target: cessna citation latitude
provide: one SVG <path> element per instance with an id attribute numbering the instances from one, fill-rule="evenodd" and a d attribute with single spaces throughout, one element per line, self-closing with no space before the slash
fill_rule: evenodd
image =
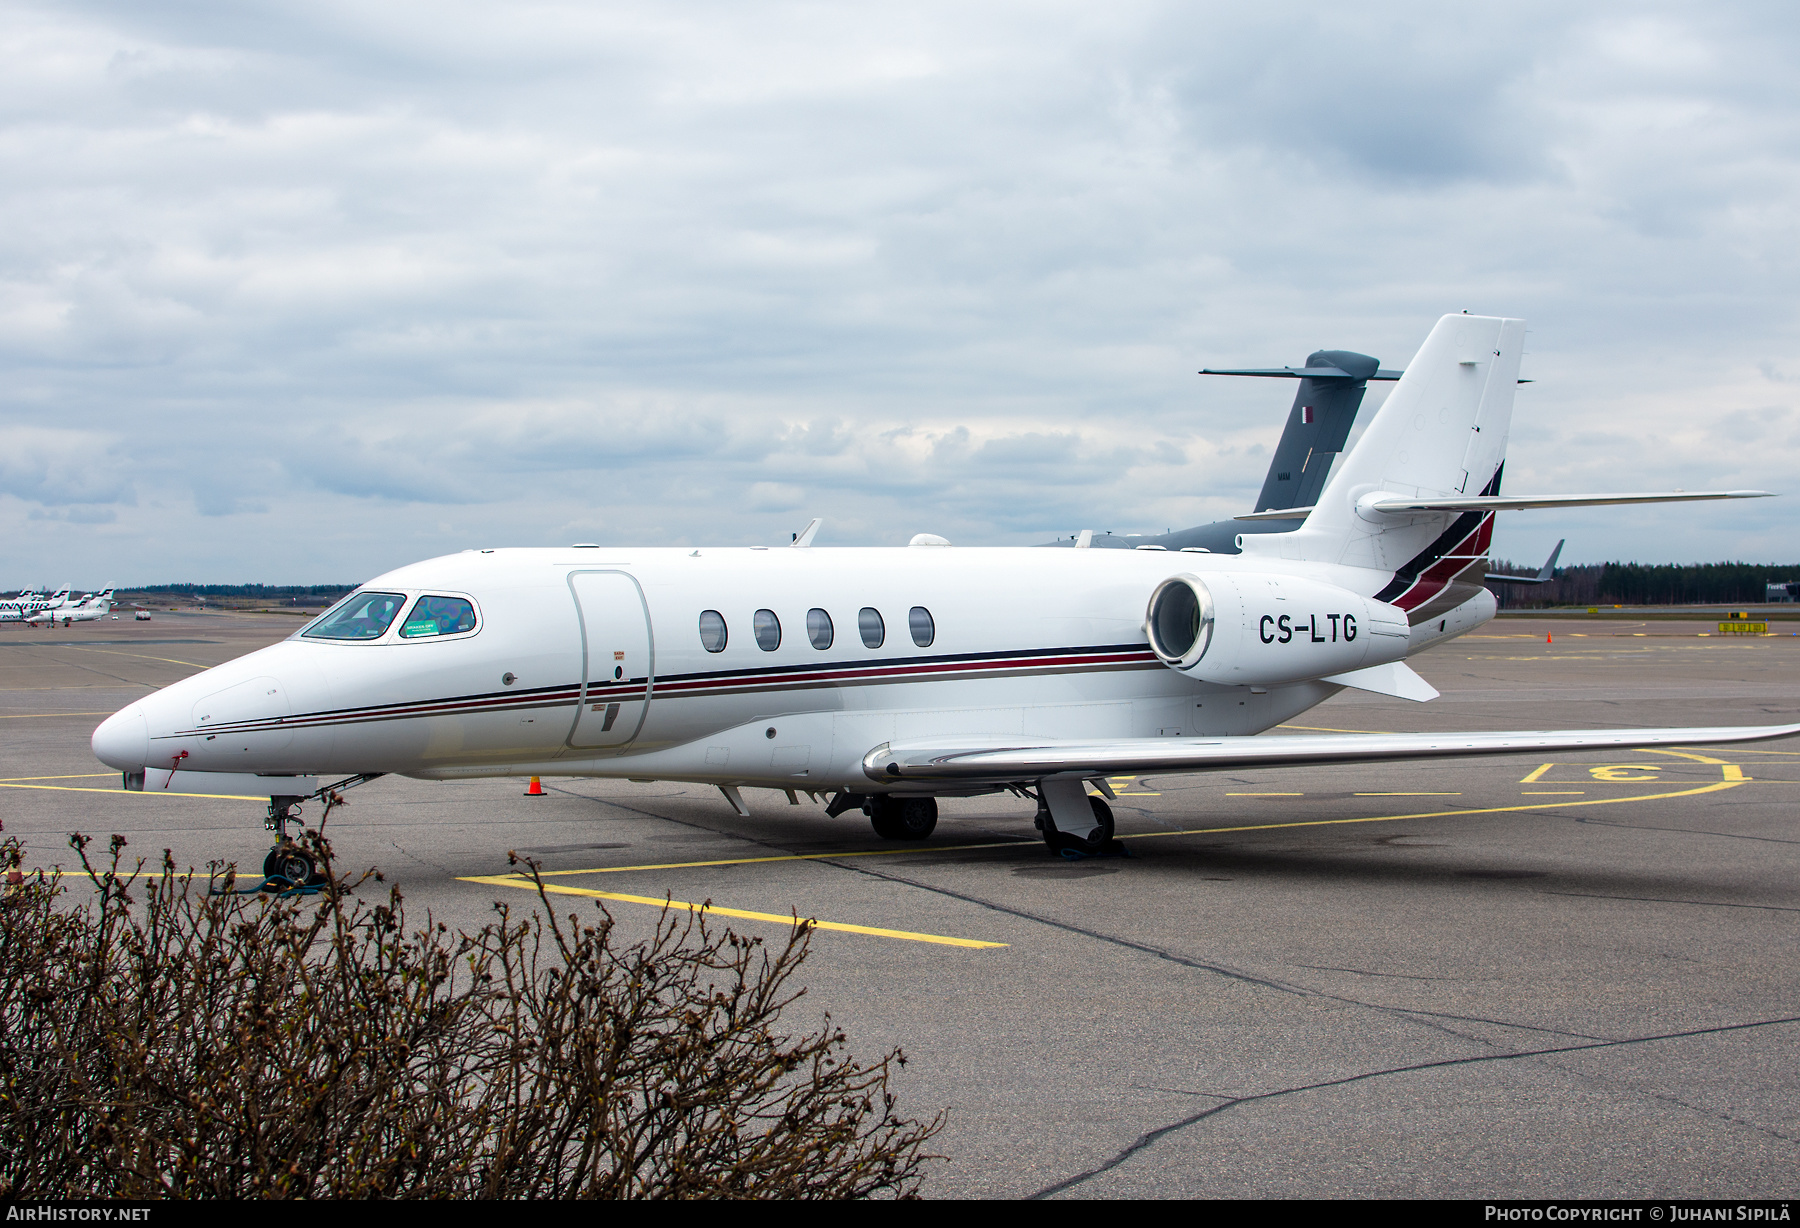
<path id="1" fill-rule="evenodd" d="M 270 793 L 271 874 L 311 871 L 285 833 L 301 802 L 388 773 L 435 780 L 532 775 L 612 777 L 712 784 L 743 815 L 743 787 L 830 795 L 829 814 L 862 808 L 881 837 L 917 841 L 934 830 L 938 798 L 1007 792 L 1036 801 L 1039 827 L 1052 849 L 1092 853 L 1112 842 L 1106 776 L 1663 744 L 1702 744 L 1790 736 L 1799 726 L 1254 737 L 1350 687 L 1423 701 L 1437 695 L 1406 659 L 1491 620 L 1497 604 L 1483 583 L 1494 513 L 1514 509 L 1752 497 L 1753 491 L 1519 497 L 1498 493 L 1525 332 L 1523 320 L 1446 315 L 1310 505 L 1251 514 L 1304 521 L 1292 532 L 1243 533 L 1233 554 L 1209 549 L 954 548 L 924 535 L 906 548 L 811 548 L 816 522 L 791 547 L 476 549 L 406 566 L 373 580 L 286 640 L 170 686 L 127 706 L 95 730 L 93 751 L 136 789 L 227 773 Z"/>

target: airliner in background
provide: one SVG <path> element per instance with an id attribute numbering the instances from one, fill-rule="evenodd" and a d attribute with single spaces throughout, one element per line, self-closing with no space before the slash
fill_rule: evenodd
<path id="1" fill-rule="evenodd" d="M 32 612 L 22 620 L 33 625 L 47 625 L 59 623 L 66 627 L 75 622 L 92 621 L 106 618 L 116 603 L 113 588 L 108 588 L 103 591 L 88 595 L 78 601 L 66 601 L 61 607 L 50 607 Z"/>
<path id="2" fill-rule="evenodd" d="M 0 601 L 0 622 L 24 622 L 34 614 L 50 610 L 60 609 L 70 603 L 71 590 L 66 588 L 52 594 L 24 591 Z"/>
<path id="3" fill-rule="evenodd" d="M 1716 743 L 1792 736 L 1800 726 L 1258 736 L 1348 687 L 1425 702 L 1437 694 L 1406 660 L 1493 618 L 1496 600 L 1483 583 L 1495 513 L 1523 509 L 1761 497 L 1762 491 L 1501 495 L 1501 479 L 1525 332 L 1524 321 L 1462 314 L 1441 318 L 1354 445 L 1329 470 L 1283 469 L 1296 491 L 1208 541 L 1140 539 L 1129 549 L 1095 548 L 1092 535 L 1066 549 L 956 547 L 923 533 L 907 548 L 814 548 L 815 521 L 790 547 L 480 549 L 420 562 L 377 577 L 287 639 L 141 698 L 103 722 L 91 738 L 95 754 L 137 789 L 214 778 L 224 791 L 267 793 L 277 844 L 264 868 L 297 880 L 312 869 L 285 831 L 304 800 L 390 773 L 435 780 L 535 774 L 714 784 L 741 815 L 747 787 L 829 798 L 828 814 L 861 808 L 882 837 L 914 841 L 931 835 L 939 798 L 1010 792 L 1033 803 L 1047 845 L 1077 854 L 1104 850 L 1114 838 L 1107 776 L 1631 746 Z"/>

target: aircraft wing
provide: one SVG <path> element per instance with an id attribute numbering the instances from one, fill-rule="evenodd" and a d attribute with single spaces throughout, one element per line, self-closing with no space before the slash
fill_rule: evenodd
<path id="1" fill-rule="evenodd" d="M 1209 770 L 1670 745 L 1699 745 L 1772 739 L 1800 734 L 1800 724 L 1759 726 L 1483 732 L 1427 734 L 1379 734 L 1129 738 L 1105 740 L 1024 740 L 1003 744 L 960 738 L 918 739 L 886 743 L 871 750 L 862 760 L 866 776 L 885 783 L 905 781 L 1010 783 L 1066 773 L 1090 775 L 1204 772 Z"/>

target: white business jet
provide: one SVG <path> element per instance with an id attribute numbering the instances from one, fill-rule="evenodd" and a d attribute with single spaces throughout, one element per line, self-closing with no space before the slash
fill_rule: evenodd
<path id="1" fill-rule="evenodd" d="M 1099 852 L 1113 840 L 1105 786 L 1109 775 L 1763 739 L 1800 733 L 1800 726 L 1254 737 L 1349 687 L 1422 701 L 1436 696 L 1406 658 L 1491 620 L 1496 601 L 1481 583 L 1497 510 L 1751 497 L 1752 491 L 1523 497 L 1498 494 L 1525 329 L 1522 320 L 1453 315 L 1444 317 L 1312 506 L 1258 514 L 1305 518 L 1295 532 L 1241 536 L 1238 554 L 1141 549 L 952 548 L 922 534 L 910 548 L 811 548 L 815 522 L 791 547 L 478 549 L 406 566 L 373 580 L 288 639 L 151 694 L 109 718 L 93 733 L 93 751 L 138 789 L 219 772 L 262 783 L 279 843 L 268 864 L 291 878 L 310 870 L 284 833 L 300 801 L 392 772 L 426 780 L 550 774 L 715 784 L 742 815 L 744 787 L 830 795 L 829 814 L 861 807 L 883 838 L 924 839 L 935 827 L 937 798 L 1007 791 L 1037 801 L 1039 826 L 1051 848 Z"/>

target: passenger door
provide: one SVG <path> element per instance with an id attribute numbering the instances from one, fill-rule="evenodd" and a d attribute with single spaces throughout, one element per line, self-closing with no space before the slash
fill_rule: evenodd
<path id="1" fill-rule="evenodd" d="M 571 573 L 569 582 L 580 618 L 583 638 L 583 692 L 569 746 L 579 749 L 622 746 L 634 740 L 643 724 L 654 683 L 653 648 L 646 601 L 635 578 L 618 570 Z"/>

